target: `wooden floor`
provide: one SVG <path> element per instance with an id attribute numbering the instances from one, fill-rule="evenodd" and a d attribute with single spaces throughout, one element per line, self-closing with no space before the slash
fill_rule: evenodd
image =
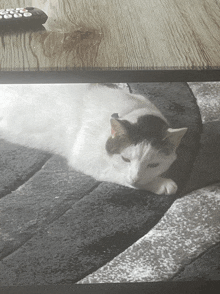
<path id="1" fill-rule="evenodd" d="M 219 48 L 220 42 L 220 26 L 218 21 L 220 17 L 220 2 L 215 0 L 196 0 L 192 1 L 160 0 L 149 1 L 141 0 L 137 1 L 129 0 L 124 1 L 114 0 L 85 0 L 81 1 L 71 0 L 62 1 L 54 0 L 28 0 L 14 1 L 2 1 L 2 6 L 9 7 L 18 7 L 34 6 L 41 9 L 49 16 L 41 31 L 21 31 L 1 33 L 0 51 L 1 71 L 61 71 L 81 69 L 111 70 L 167 70 L 171 71 L 175 70 L 215 70 L 220 68 Z"/>

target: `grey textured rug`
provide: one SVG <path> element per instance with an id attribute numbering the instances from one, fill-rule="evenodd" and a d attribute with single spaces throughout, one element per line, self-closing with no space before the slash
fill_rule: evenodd
<path id="1" fill-rule="evenodd" d="M 19 285 L 68 284 L 76 282 L 99 268 L 119 254 L 144 235 L 158 222 L 174 201 L 183 194 L 183 189 L 191 190 L 195 188 L 194 181 L 192 186 L 186 184 L 189 179 L 194 162 L 199 149 L 199 143 L 202 125 L 199 110 L 194 97 L 185 83 L 173 83 L 157 84 L 130 84 L 131 91 L 141 93 L 149 93 L 152 101 L 161 111 L 170 122 L 172 127 L 188 127 L 189 129 L 178 150 L 178 158 L 171 168 L 168 173 L 178 184 L 180 188 L 176 196 L 160 196 L 144 191 L 139 191 L 108 183 L 99 183 L 88 177 L 71 170 L 62 158 L 36 151 L 1 142 L 1 196 L 0 203 L 1 209 L 0 220 L 1 224 L 0 247 L 0 286 Z"/>

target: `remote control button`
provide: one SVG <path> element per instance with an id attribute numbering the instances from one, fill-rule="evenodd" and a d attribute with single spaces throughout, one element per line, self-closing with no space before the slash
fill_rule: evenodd
<path id="1" fill-rule="evenodd" d="M 11 9 L 10 14 L 14 14 L 18 11 L 13 10 L 12 11 Z"/>
<path id="2" fill-rule="evenodd" d="M 24 17 L 28 17 L 32 16 L 32 13 L 26 12 L 22 15 L 24 15 Z"/>
<path id="3" fill-rule="evenodd" d="M 1 11 L 3 12 L 0 12 L 1 15 L 5 15 L 9 13 L 5 11 Z"/>
<path id="4" fill-rule="evenodd" d="M 22 16 L 23 15 L 19 13 L 15 13 L 14 16 L 16 18 L 21 18 Z"/>
<path id="5" fill-rule="evenodd" d="M 7 9 L 5 10 L 8 11 L 8 12 L 15 9 L 12 8 Z"/>
<path id="6" fill-rule="evenodd" d="M 22 9 L 18 12 L 23 13 L 28 12 L 28 9 L 27 11 L 24 7 L 24 9 Z"/>
<path id="7" fill-rule="evenodd" d="M 5 19 L 9 19 L 12 18 L 12 15 L 8 14 L 5 14 L 4 17 Z"/>
<path id="8" fill-rule="evenodd" d="M 16 8 L 16 10 L 21 10 L 25 8 L 23 8 Z"/>

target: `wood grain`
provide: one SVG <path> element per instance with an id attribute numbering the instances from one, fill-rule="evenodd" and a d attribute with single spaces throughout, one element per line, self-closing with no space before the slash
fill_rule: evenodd
<path id="1" fill-rule="evenodd" d="M 49 18 L 45 25 L 45 31 L 11 32 L 1 32 L 0 53 L 1 71 L 63 71 L 76 69 L 139 70 L 193 70 L 220 69 L 220 0 L 214 0 L 141 0 L 135 1 L 129 0 L 25 0 L 10 1 L 0 1 L 2 7 L 17 7 L 34 6 L 40 8 L 46 12 Z"/>

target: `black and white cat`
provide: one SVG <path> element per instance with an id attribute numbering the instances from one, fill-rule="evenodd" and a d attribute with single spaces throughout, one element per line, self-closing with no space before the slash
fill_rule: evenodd
<path id="1" fill-rule="evenodd" d="M 108 87 L 101 84 L 28 84 L 26 85 L 0 85 L 0 137 L 14 143 L 55 153 L 66 157 L 71 167 L 95 178 L 100 181 L 108 181 L 135 188 L 148 190 L 158 194 L 174 194 L 177 190 L 177 184 L 170 179 L 160 177 L 170 166 L 176 158 L 176 150 L 187 128 L 175 129 L 169 128 L 167 121 L 156 107 L 143 96 L 129 93 L 127 88 Z"/>

